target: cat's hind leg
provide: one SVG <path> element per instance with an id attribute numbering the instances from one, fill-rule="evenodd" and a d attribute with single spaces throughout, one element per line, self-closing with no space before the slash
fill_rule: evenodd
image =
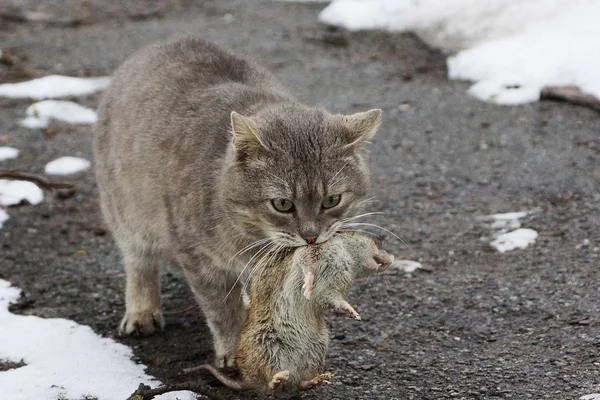
<path id="1" fill-rule="evenodd" d="M 160 308 L 161 304 L 160 291 L 160 279 L 161 261 L 158 257 L 128 249 L 122 248 L 123 258 L 126 275 L 126 313 L 122 320 L 119 331 L 122 335 L 148 335 L 164 327 L 164 319 Z"/>

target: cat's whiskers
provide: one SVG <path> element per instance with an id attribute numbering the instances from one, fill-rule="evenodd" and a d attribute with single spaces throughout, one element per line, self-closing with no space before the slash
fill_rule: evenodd
<path id="1" fill-rule="evenodd" d="M 393 232 L 376 224 L 369 223 L 365 223 L 356 222 L 352 223 L 346 223 L 345 225 L 349 227 L 362 226 L 368 226 L 377 228 L 382 230 L 388 233 L 403 243 L 403 244 L 408 246 L 408 244 L 401 238 Z"/>
<path id="2" fill-rule="evenodd" d="M 376 200 L 376 196 L 373 196 L 366 199 L 360 201 L 359 204 L 361 206 L 366 205 L 364 204 L 374 203 Z"/>
<path id="3" fill-rule="evenodd" d="M 233 255 L 229 260 L 227 264 L 229 265 L 236 257 L 241 255 L 250 250 L 253 248 L 272 240 L 271 238 L 265 238 L 254 242 L 246 246 Z"/>
<path id="4" fill-rule="evenodd" d="M 330 186 L 335 186 L 338 182 L 339 184 L 339 179 L 337 180 L 335 180 L 338 175 L 349 165 L 350 161 L 347 161 L 340 169 L 331 179 L 329 185 Z"/>
<path id="5" fill-rule="evenodd" d="M 274 241 L 270 241 L 270 242 L 266 244 L 259 250 L 250 259 L 246 264 L 238 276 L 236 280 L 224 298 L 223 301 L 224 302 L 226 301 L 228 297 L 237 285 L 240 280 L 246 269 L 252 262 L 252 261 L 262 253 L 266 251 L 268 252 L 269 248 L 275 244 L 277 243 Z"/>
<path id="6" fill-rule="evenodd" d="M 348 222 L 356 219 L 372 215 L 377 215 L 386 214 L 382 212 L 368 212 L 370 213 L 366 213 L 358 215 L 352 217 L 344 218 L 340 220 L 343 223 Z"/>
<path id="7" fill-rule="evenodd" d="M 285 244 L 274 242 L 276 244 L 273 249 L 269 249 L 254 266 L 251 270 L 250 273 L 246 279 L 242 288 L 242 292 L 245 292 L 248 285 L 251 279 L 253 274 L 258 270 L 263 267 L 270 264 L 272 260 L 276 257 L 279 251 L 286 247 Z"/>
<path id="8" fill-rule="evenodd" d="M 340 228 L 340 232 L 352 232 L 363 233 L 367 234 L 380 238 L 380 236 L 372 232 L 366 230 L 354 229 L 346 229 L 342 228 L 341 230 Z"/>
<path id="9" fill-rule="evenodd" d="M 269 175 L 278 180 L 284 185 L 284 187 L 288 188 L 289 186 L 287 182 L 282 178 L 268 171 L 263 171 L 265 172 Z"/>

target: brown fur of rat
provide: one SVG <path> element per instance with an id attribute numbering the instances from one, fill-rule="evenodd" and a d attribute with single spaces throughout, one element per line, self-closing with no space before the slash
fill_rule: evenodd
<path id="1" fill-rule="evenodd" d="M 235 381 L 225 376 L 213 367 L 205 368 L 214 374 L 225 385 L 236 390 L 252 388 L 264 392 L 273 392 L 269 385 L 275 374 L 288 371 L 288 376 L 278 387 L 283 390 L 307 389 L 317 384 L 312 380 L 324 372 L 325 361 L 329 342 L 329 334 L 325 319 L 325 310 L 343 301 L 356 277 L 383 270 L 391 263 L 393 257 L 377 247 L 374 240 L 364 235 L 353 233 L 339 233 L 323 244 L 303 247 L 280 254 L 271 262 L 256 266 L 250 282 L 250 301 L 247 317 L 242 327 L 236 347 L 235 360 L 242 375 L 242 381 Z M 310 301 L 303 296 L 302 287 L 304 280 L 302 265 L 308 260 L 316 261 L 315 278 Z"/>

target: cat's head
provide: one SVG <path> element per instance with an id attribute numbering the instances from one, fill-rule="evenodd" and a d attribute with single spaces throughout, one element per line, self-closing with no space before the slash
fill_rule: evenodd
<path id="1" fill-rule="evenodd" d="M 249 236 L 270 238 L 283 245 L 293 247 L 325 242 L 341 227 L 343 219 L 356 215 L 369 189 L 369 170 L 362 154 L 365 145 L 375 134 L 381 120 L 381 110 L 373 110 L 347 116 L 331 114 L 324 110 L 297 105 L 284 105 L 264 110 L 250 117 L 232 113 L 231 118 L 233 136 L 227 161 L 227 174 L 223 191 L 227 209 L 233 219 Z"/>

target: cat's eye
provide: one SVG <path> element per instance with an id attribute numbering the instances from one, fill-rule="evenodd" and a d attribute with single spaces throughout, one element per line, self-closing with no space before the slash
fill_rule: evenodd
<path id="1" fill-rule="evenodd" d="M 284 213 L 292 212 L 294 207 L 294 206 L 293 202 L 287 199 L 282 198 L 272 199 L 271 202 L 272 206 L 278 211 Z"/>
<path id="2" fill-rule="evenodd" d="M 322 204 L 323 208 L 327 209 L 332 208 L 336 206 L 340 203 L 341 199 L 341 195 L 333 195 L 335 196 L 330 196 L 326 197 Z"/>

